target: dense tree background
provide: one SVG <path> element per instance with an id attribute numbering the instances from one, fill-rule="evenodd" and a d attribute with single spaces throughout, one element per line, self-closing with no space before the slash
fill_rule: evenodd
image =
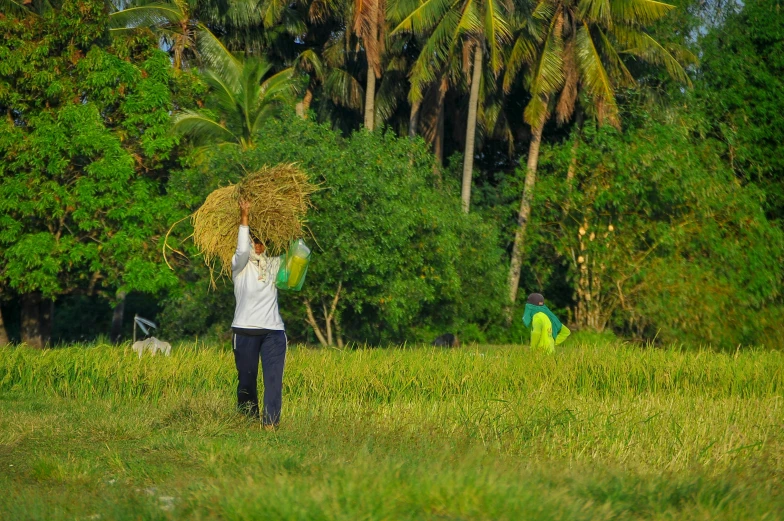
<path id="1" fill-rule="evenodd" d="M 197 194 L 197 202 L 218 185 L 236 181 L 245 173 L 263 165 L 295 161 L 307 171 L 317 173 L 316 180 L 324 187 L 312 197 L 314 206 L 308 224 L 313 236 L 314 259 L 308 273 L 308 282 L 301 293 L 281 293 L 281 307 L 293 339 L 326 340 L 328 344 L 394 342 L 400 339 L 425 340 L 448 328 L 459 330 L 467 340 L 485 341 L 499 337 L 500 297 L 504 273 L 496 268 L 504 263 L 496 229 L 477 215 L 465 215 L 460 211 L 454 188 L 435 189 L 432 182 L 432 158 L 423 142 L 410 143 L 391 134 L 361 132 L 344 139 L 326 127 L 290 114 L 278 121 L 271 121 L 260 130 L 258 146 L 251 150 L 223 149 L 210 158 L 207 176 L 201 168 L 181 172 L 171 183 L 179 189 Z M 166 307 L 165 316 L 173 334 L 206 334 L 204 322 L 189 320 L 193 311 L 180 308 L 183 299 L 197 307 L 206 296 L 207 286 L 182 285 L 183 294 Z M 227 281 L 218 283 L 225 302 L 233 303 L 232 287 Z M 233 312 L 233 305 L 224 309 L 220 327 L 224 329 Z"/>
<path id="2" fill-rule="evenodd" d="M 615 0 L 603 12 L 599 2 L 557 0 L 442 4 L 416 0 L 353 3 L 318 0 L 197 0 L 187 3 L 0 0 L 0 339 L 40 345 L 106 336 L 127 340 L 135 312 L 158 321 L 166 338 L 226 338 L 234 302 L 227 280 L 209 290 L 210 274 L 189 246 L 187 222 L 176 226 L 170 239 L 189 256 L 170 255 L 174 272 L 163 263 L 161 237 L 217 186 L 238 180 L 243 168 L 296 160 L 321 184 L 310 219 L 315 255 L 304 292 L 280 295 L 288 330 L 296 340 L 326 344 L 427 341 L 443 331 L 455 331 L 465 341 L 520 342 L 519 305 L 530 291 L 543 291 L 552 307 L 577 329 L 607 331 L 633 338 L 734 348 L 739 345 L 781 346 L 782 286 L 784 187 L 784 17 L 780 0 L 678 2 L 672 8 L 646 0 Z M 510 304 L 510 269 L 510 260 L 519 259 L 519 292 Z"/>
<path id="3" fill-rule="evenodd" d="M 711 135 L 724 142 L 723 158 L 745 184 L 755 184 L 764 191 L 766 212 L 770 218 L 779 221 L 784 217 L 784 157 L 781 153 L 784 140 L 784 115 L 781 110 L 784 100 L 784 13 L 782 3 L 772 0 L 750 2 L 734 16 L 729 16 L 721 28 L 710 32 L 703 42 L 704 52 L 700 74 L 700 101 L 706 108 L 706 117 Z"/>
<path id="4" fill-rule="evenodd" d="M 55 13 L 19 19 L 0 17 L 0 30 L 5 40 L 0 52 L 2 83 L 0 107 L 5 116 L 0 123 L 0 269 L 3 294 L 11 293 L 20 311 L 21 334 L 29 343 L 40 345 L 50 340 L 53 302 L 66 296 L 82 295 L 117 302 L 132 290 L 154 295 L 176 284 L 176 277 L 166 269 L 158 252 L 157 239 L 177 208 L 164 190 L 167 175 L 179 162 L 174 152 L 178 139 L 170 133 L 170 111 L 177 107 L 177 98 L 191 89 L 190 81 L 173 72 L 168 57 L 147 34 L 112 41 L 107 36 L 105 7 L 100 3 L 64 3 Z"/>

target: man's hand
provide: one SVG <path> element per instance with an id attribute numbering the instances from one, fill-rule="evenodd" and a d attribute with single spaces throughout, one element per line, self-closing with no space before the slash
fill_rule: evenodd
<path id="1" fill-rule="evenodd" d="M 250 206 L 250 202 L 246 201 L 247 200 L 239 199 L 240 217 L 240 224 L 244 226 L 248 226 L 248 219 Z"/>

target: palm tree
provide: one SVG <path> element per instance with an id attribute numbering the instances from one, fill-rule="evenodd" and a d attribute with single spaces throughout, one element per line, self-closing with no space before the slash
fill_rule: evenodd
<path id="1" fill-rule="evenodd" d="M 375 126 L 382 122 L 387 123 L 401 135 L 408 135 L 412 138 L 416 136 L 416 129 L 419 117 L 417 107 L 412 105 L 407 113 L 403 109 L 409 92 L 408 83 L 408 75 L 419 53 L 419 48 L 413 36 L 409 38 L 390 38 L 386 43 L 383 64 L 383 73 L 380 84 L 377 85 L 375 100 Z"/>
<path id="2" fill-rule="evenodd" d="M 294 70 L 290 68 L 271 75 L 272 66 L 264 60 L 253 58 L 242 60 L 234 58 L 228 67 L 220 70 L 205 70 L 205 80 L 211 88 L 211 104 L 219 116 L 215 117 L 214 113 L 206 110 L 181 112 L 174 117 L 174 130 L 190 137 L 196 142 L 222 145 L 227 144 L 238 146 L 244 150 L 253 147 L 256 133 L 264 121 L 276 115 L 285 104 L 292 103 L 297 90 L 297 84 L 293 80 Z"/>
<path id="3" fill-rule="evenodd" d="M 29 15 L 36 17 L 40 16 L 52 10 L 52 6 L 48 0 L 0 0 L 0 12 L 23 17 Z"/>
<path id="4" fill-rule="evenodd" d="M 364 48 L 367 65 L 364 111 L 364 125 L 366 130 L 373 131 L 375 124 L 375 108 L 376 80 L 381 77 L 382 56 L 384 52 L 385 40 L 386 0 L 355 0 L 353 6 L 353 29 L 356 36 L 361 39 Z"/>
<path id="5" fill-rule="evenodd" d="M 447 93 L 450 89 L 450 84 L 459 80 L 462 75 L 462 68 L 456 67 L 457 59 L 442 60 L 437 64 L 420 60 L 430 33 L 426 31 L 414 30 L 412 22 L 420 17 L 411 17 L 412 13 L 420 6 L 419 0 L 394 0 L 389 4 L 388 17 L 395 29 L 390 34 L 391 47 L 400 49 L 400 55 L 408 55 L 406 63 L 398 68 L 400 73 L 405 73 L 409 86 L 406 93 L 410 108 L 408 126 L 408 136 L 413 139 L 421 132 L 423 136 L 433 147 L 435 157 L 434 172 L 439 177 L 443 160 L 444 124 L 445 116 L 444 105 Z M 440 63 L 441 69 L 435 69 Z"/>
<path id="6" fill-rule="evenodd" d="M 109 14 L 109 27 L 113 35 L 143 27 L 150 28 L 161 40 L 162 45 L 172 54 L 174 68 L 180 70 L 191 56 L 199 58 L 202 64 L 216 70 L 231 66 L 231 53 L 204 23 L 197 21 L 194 17 L 189 3 L 184 0 L 161 1 L 151 0 L 133 0 L 121 9 L 117 10 Z"/>
<path id="7" fill-rule="evenodd" d="M 503 47 L 511 37 L 506 10 L 497 0 L 451 0 L 399 0 L 393 7 L 394 16 L 401 19 L 392 34 L 411 31 L 424 41 L 421 52 L 411 72 L 411 91 L 409 96 L 412 106 L 421 102 L 426 87 L 441 79 L 450 62 L 462 62 L 462 70 L 466 77 L 470 76 L 470 89 L 461 198 L 465 213 L 469 210 L 479 96 L 485 65 L 493 75 L 499 74 L 503 66 Z M 487 65 L 483 63 L 487 56 Z"/>
<path id="8" fill-rule="evenodd" d="M 574 112 L 580 91 L 588 101 L 588 108 L 600 124 L 621 125 L 615 94 L 619 87 L 634 87 L 636 82 L 623 60 L 626 56 L 665 68 L 671 77 L 687 84 L 691 84 L 680 62 L 689 60 L 690 55 L 674 47 L 667 48 L 656 40 L 646 31 L 646 27 L 667 14 L 674 6 L 653 0 L 612 0 L 605 2 L 590 0 L 538 0 L 532 11 L 519 10 L 516 20 L 516 38 L 508 59 L 504 87 L 508 93 L 516 76 L 521 70 L 526 69 L 526 82 L 532 98 L 524 112 L 524 121 L 530 125 L 532 133 L 527 160 L 526 173 L 508 279 L 510 304 L 514 303 L 517 297 L 526 229 L 529 221 L 543 128 L 554 110 L 558 123 L 569 121 Z"/>
<path id="9" fill-rule="evenodd" d="M 304 97 L 296 104 L 296 114 L 303 118 L 307 118 L 307 114 L 313 99 L 313 92 L 316 86 L 317 82 L 324 82 L 325 78 L 325 70 L 323 61 L 315 51 L 311 49 L 307 49 L 301 53 L 294 61 L 292 66 L 295 71 L 297 76 L 306 76 L 307 78 Z"/>
<path id="10" fill-rule="evenodd" d="M 318 97 L 318 111 L 332 120 L 334 125 L 350 130 L 355 124 L 353 116 L 348 118 L 348 122 L 341 119 L 340 114 L 343 109 L 364 114 L 365 128 L 372 129 L 375 125 L 376 77 L 381 73 L 384 44 L 384 23 L 383 0 L 380 12 L 378 0 L 374 0 L 375 4 L 353 0 L 296 0 L 293 4 L 278 0 L 263 0 L 261 11 L 266 13 L 274 9 L 262 6 L 279 3 L 297 7 L 302 20 L 308 20 L 301 31 L 289 39 L 299 50 L 299 55 L 287 61 L 301 74 L 306 73 L 310 77 L 304 98 L 297 107 L 298 113 L 304 115 L 314 96 L 316 89 L 320 83 L 322 96 Z M 273 30 L 265 21 L 265 31 Z M 262 50 L 267 55 L 271 49 L 267 48 Z"/>

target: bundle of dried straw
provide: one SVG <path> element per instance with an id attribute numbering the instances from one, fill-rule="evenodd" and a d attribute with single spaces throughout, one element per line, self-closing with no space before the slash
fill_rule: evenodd
<path id="1" fill-rule="evenodd" d="M 238 203 L 240 199 L 250 201 L 249 223 L 250 231 L 264 243 L 270 255 L 276 255 L 285 250 L 290 241 L 304 235 L 303 224 L 307 210 L 310 206 L 310 196 L 317 188 L 302 170 L 292 164 L 282 164 L 277 166 L 265 167 L 248 175 L 237 185 L 230 185 L 213 191 L 198 210 L 191 216 L 194 243 L 203 255 L 208 266 L 216 268 L 216 261 L 220 261 L 222 274 L 231 276 L 231 262 L 236 246 L 239 211 Z"/>

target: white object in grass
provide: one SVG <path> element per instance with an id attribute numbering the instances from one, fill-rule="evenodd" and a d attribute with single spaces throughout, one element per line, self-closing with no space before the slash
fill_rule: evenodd
<path id="1" fill-rule="evenodd" d="M 154 337 L 149 337 L 149 338 L 135 342 L 132 346 L 132 348 L 138 355 L 140 359 L 145 351 L 150 351 L 153 355 L 160 353 L 170 357 L 171 349 L 171 345 L 167 342 L 161 341 Z"/>

